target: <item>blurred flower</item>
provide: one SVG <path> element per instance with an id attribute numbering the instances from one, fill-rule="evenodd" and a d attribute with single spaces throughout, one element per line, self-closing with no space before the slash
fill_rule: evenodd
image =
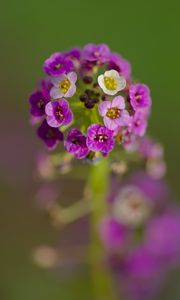
<path id="1" fill-rule="evenodd" d="M 115 198 L 112 209 L 112 213 L 116 220 L 117 220 L 123 224 L 135 227 L 140 225 L 146 221 L 150 214 L 151 210 L 150 204 L 141 190 L 140 190 L 135 186 L 127 186 L 122 189 L 119 192 Z"/>
<path id="2" fill-rule="evenodd" d="M 35 263 L 39 266 L 43 268 L 52 268 L 56 266 L 58 261 L 58 254 L 54 248 L 49 246 L 43 245 L 45 246 L 40 246 L 33 251 L 32 256 L 33 259 Z"/>
<path id="3" fill-rule="evenodd" d="M 139 136 L 143 136 L 145 133 L 147 127 L 147 123 L 146 116 L 142 111 L 138 111 L 134 114 L 135 115 L 131 117 L 130 130 L 131 131 L 135 134 Z"/>
<path id="4" fill-rule="evenodd" d="M 108 249 L 110 251 L 121 251 L 124 247 L 127 242 L 128 230 L 123 224 L 121 224 L 114 219 L 110 217 L 106 217 L 101 221 L 99 230 L 100 232 L 100 236 L 107 250 Z"/>
<path id="5" fill-rule="evenodd" d="M 177 266 L 180 264 L 180 211 L 178 207 L 176 210 L 171 209 L 166 211 L 160 215 L 154 217 L 150 222 L 147 227 L 145 231 L 145 244 L 150 254 L 158 258 L 160 262 L 168 266 L 174 265 Z"/>

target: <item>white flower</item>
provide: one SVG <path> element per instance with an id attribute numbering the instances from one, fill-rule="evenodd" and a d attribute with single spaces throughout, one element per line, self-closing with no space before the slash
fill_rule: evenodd
<path id="1" fill-rule="evenodd" d="M 56 99 L 63 97 L 71 97 L 75 94 L 76 90 L 76 85 L 75 85 L 77 78 L 77 74 L 74 72 L 69 72 L 71 73 L 61 75 L 56 77 L 51 77 L 51 81 L 53 85 L 53 86 L 50 91 L 50 94 L 51 98 Z"/>
<path id="2" fill-rule="evenodd" d="M 140 225 L 147 219 L 149 215 L 151 210 L 151 206 L 149 201 L 145 198 L 144 194 L 137 188 L 133 186 L 128 186 L 124 188 L 120 191 L 120 192 L 115 199 L 115 201 L 113 207 L 113 214 L 115 218 L 123 224 L 128 225 L 135 227 Z"/>
<path id="3" fill-rule="evenodd" d="M 124 77 L 119 75 L 119 73 L 115 70 L 108 70 L 110 71 L 106 71 L 103 75 L 99 75 L 98 78 L 98 83 L 99 85 L 102 89 L 104 93 L 110 95 L 114 95 L 118 92 L 124 89 L 126 85 L 126 81 Z"/>

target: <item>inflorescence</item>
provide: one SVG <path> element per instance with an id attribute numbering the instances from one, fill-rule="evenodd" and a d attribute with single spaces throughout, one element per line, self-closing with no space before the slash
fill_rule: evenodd
<path id="1" fill-rule="evenodd" d="M 71 153 L 78 159 L 88 158 L 93 159 L 100 153 L 106 157 L 116 146 L 116 149 L 121 146 L 127 150 L 133 149 L 137 142 L 145 133 L 147 127 L 151 104 L 151 100 L 149 88 L 144 84 L 134 81 L 131 75 L 131 67 L 129 63 L 117 53 L 112 53 L 107 45 L 103 44 L 87 44 L 83 49 L 75 48 L 63 53 L 58 52 L 51 55 L 44 63 L 43 68 L 47 77 L 41 81 L 41 85 L 39 89 L 31 94 L 29 99 L 31 112 L 33 123 L 38 123 L 37 135 L 42 139 L 49 149 L 54 149 L 59 143 L 63 143 L 67 152 Z"/>

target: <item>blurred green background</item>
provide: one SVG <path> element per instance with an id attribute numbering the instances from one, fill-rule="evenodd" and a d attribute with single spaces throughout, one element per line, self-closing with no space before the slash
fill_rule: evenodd
<path id="1" fill-rule="evenodd" d="M 1 45 L 0 49 L 1 65 L 0 77 L 1 87 L 0 91 L 1 95 L 1 147 L 0 164 L 1 190 L 0 231 L 1 235 L 0 260 L 0 299 L 4 300 L 39 299 L 37 300 L 59 299 L 76 300 L 91 299 L 88 277 L 88 272 L 83 271 L 77 272 L 75 276 L 64 276 L 58 280 L 51 274 L 36 267 L 31 263 L 30 254 L 34 246 L 43 243 L 53 242 L 59 236 L 50 227 L 45 217 L 36 209 L 36 205 L 32 200 L 36 185 L 33 175 L 34 157 L 41 145 L 35 136 L 34 129 L 29 126 L 28 104 L 27 99 L 29 94 L 42 74 L 42 63 L 52 52 L 64 50 L 76 45 L 82 46 L 89 42 L 99 43 L 103 42 L 108 44 L 112 50 L 119 52 L 132 63 L 133 73 L 136 78 L 148 84 L 152 90 L 153 110 L 149 128 L 151 134 L 165 145 L 168 168 L 168 178 L 173 189 L 173 194 L 180 197 L 179 172 L 179 164 L 180 142 L 179 136 L 180 122 L 179 114 L 180 108 L 179 90 L 180 46 L 180 24 L 179 20 L 180 4 L 178 0 L 164 1 L 158 0 L 145 1 L 141 0 L 133 1 L 110 0 L 42 1 L 9 0 L 1 2 L 0 21 Z"/>

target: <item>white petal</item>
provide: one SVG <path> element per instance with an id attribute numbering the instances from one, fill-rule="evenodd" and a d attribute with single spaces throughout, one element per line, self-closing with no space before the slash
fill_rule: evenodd
<path id="1" fill-rule="evenodd" d="M 67 74 L 67 78 L 72 82 L 75 83 L 77 80 L 77 74 L 75 72 L 71 72 Z"/>
<path id="2" fill-rule="evenodd" d="M 64 93 L 64 97 L 71 97 L 75 94 L 76 90 L 76 85 L 73 83 L 71 83 L 71 85 L 69 89 L 65 95 Z"/>
<path id="3" fill-rule="evenodd" d="M 126 81 L 124 77 L 120 76 L 119 77 L 117 81 L 118 85 L 117 90 L 119 91 L 123 90 L 126 86 Z"/>
<path id="4" fill-rule="evenodd" d="M 65 95 L 61 92 L 60 92 L 59 88 L 53 87 L 50 91 L 50 97 L 54 99 L 57 99 L 62 97 L 63 96 Z"/>
<path id="5" fill-rule="evenodd" d="M 60 82 L 65 79 L 66 79 L 66 76 L 65 75 L 61 75 L 56 77 L 51 77 L 51 82 L 54 86 L 58 87 Z"/>
<path id="6" fill-rule="evenodd" d="M 119 73 L 115 70 L 111 69 L 113 70 L 106 71 L 104 74 L 104 76 L 108 77 L 119 78 L 120 77 Z"/>

